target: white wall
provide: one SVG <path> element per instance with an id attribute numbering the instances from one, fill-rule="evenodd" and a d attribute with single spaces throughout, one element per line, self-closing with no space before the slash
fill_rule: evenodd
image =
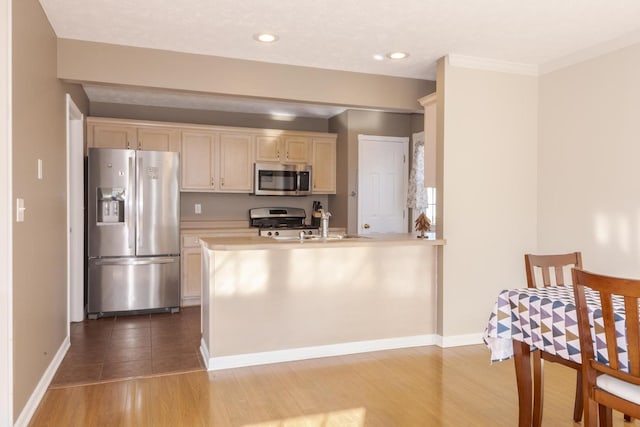
<path id="1" fill-rule="evenodd" d="M 538 207 L 539 229 L 539 249 L 544 252 L 571 251 L 582 250 L 585 268 L 601 273 L 640 277 L 640 80 L 637 75 L 640 68 L 640 43 L 545 75 L 540 77 L 539 199 Z"/>
<path id="2" fill-rule="evenodd" d="M 439 291 L 441 311 L 439 330 L 444 337 L 468 334 L 481 334 L 499 291 L 507 288 L 526 286 L 523 254 L 536 248 L 537 139 L 538 77 L 455 67 L 447 63 L 445 57 L 444 72 L 438 76 L 438 90 L 443 101 L 443 193 L 440 200 L 444 207 L 442 217 L 443 235 L 447 242 L 444 248 L 442 276 L 442 287 Z"/>

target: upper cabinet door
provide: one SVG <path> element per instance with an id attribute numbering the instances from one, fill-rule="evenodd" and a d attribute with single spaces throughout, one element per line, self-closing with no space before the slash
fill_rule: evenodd
<path id="1" fill-rule="evenodd" d="M 88 120 L 88 147 L 141 150 L 154 151 L 169 151 L 178 152 L 180 148 L 180 134 L 179 130 L 175 128 L 125 124 L 109 123 L 93 123 Z"/>
<path id="2" fill-rule="evenodd" d="M 336 194 L 336 142 L 335 138 L 313 138 L 313 145 L 312 180 L 312 192 L 315 194 Z"/>
<path id="3" fill-rule="evenodd" d="M 123 149 L 136 149 L 137 145 L 136 127 L 124 125 L 98 124 L 88 126 L 88 139 L 87 146 L 90 147 Z"/>
<path id="4" fill-rule="evenodd" d="M 253 165 L 254 139 L 253 135 L 240 133 L 236 134 L 226 134 L 220 134 L 220 167 L 219 171 L 220 181 L 218 191 L 225 192 L 233 192 L 248 193 L 252 191 L 253 183 Z"/>
<path id="5" fill-rule="evenodd" d="M 180 147 L 179 140 L 179 136 L 180 134 L 178 129 L 149 127 L 139 127 L 137 130 L 137 137 L 138 145 L 136 149 L 150 151 L 171 151 L 178 152 Z"/>
<path id="6" fill-rule="evenodd" d="M 264 135 L 258 135 L 256 138 L 256 152 L 255 161 L 270 161 L 279 162 L 281 158 L 282 140 L 280 136 Z"/>
<path id="7" fill-rule="evenodd" d="M 190 191 L 212 191 L 216 189 L 219 184 L 216 176 L 218 156 L 218 135 L 212 132 L 196 131 L 183 131 L 181 138 L 181 190 Z"/>
<path id="8" fill-rule="evenodd" d="M 281 161 L 287 163 L 309 163 L 310 159 L 310 138 L 302 136 L 284 136 L 284 152 L 281 157 Z"/>

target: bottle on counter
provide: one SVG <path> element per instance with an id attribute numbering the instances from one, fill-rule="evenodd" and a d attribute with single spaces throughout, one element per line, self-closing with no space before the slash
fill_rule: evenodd
<path id="1" fill-rule="evenodd" d="M 321 219 L 322 213 L 321 215 L 322 206 L 320 202 L 314 200 L 313 205 L 313 210 L 311 220 L 311 226 L 314 227 L 320 227 L 321 223 Z"/>

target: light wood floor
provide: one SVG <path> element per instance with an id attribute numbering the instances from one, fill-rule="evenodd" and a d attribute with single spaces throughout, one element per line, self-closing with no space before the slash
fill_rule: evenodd
<path id="1" fill-rule="evenodd" d="M 352 427 L 475 426 L 517 426 L 517 400 L 514 369 L 511 360 L 490 365 L 488 349 L 481 345 L 445 349 L 428 347 L 386 351 L 212 372 L 198 372 L 133 379 L 100 384 L 51 389 L 47 392 L 30 425 L 35 426 L 158 426 L 309 427 L 348 426 Z M 543 426 L 579 426 L 572 422 L 574 371 L 547 362 L 545 379 L 546 401 Z M 625 425 L 620 414 L 614 413 L 614 426 L 640 425 L 640 421 Z"/>

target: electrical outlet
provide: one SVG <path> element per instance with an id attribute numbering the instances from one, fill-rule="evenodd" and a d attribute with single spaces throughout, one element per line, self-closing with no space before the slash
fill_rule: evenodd
<path id="1" fill-rule="evenodd" d="M 198 215 L 202 213 L 201 204 L 198 203 L 194 205 L 195 209 L 195 214 L 199 214 Z"/>

